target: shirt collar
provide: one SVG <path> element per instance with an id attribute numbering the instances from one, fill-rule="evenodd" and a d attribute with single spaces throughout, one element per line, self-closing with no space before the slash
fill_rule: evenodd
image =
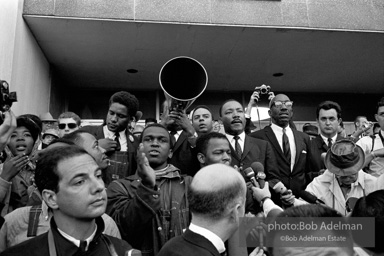
<path id="1" fill-rule="evenodd" d="M 226 251 L 224 243 L 221 238 L 211 231 L 207 229 L 196 225 L 192 223 L 191 223 L 189 227 L 189 230 L 200 235 L 204 237 L 212 243 L 218 251 L 220 253 L 222 253 Z"/>
<path id="2" fill-rule="evenodd" d="M 115 132 L 111 132 L 106 125 L 103 128 L 104 134 L 106 139 L 107 138 L 114 139 L 115 137 Z M 125 135 L 126 129 L 124 130 L 119 132 L 120 139 L 121 138 L 125 138 Z"/>
<path id="3" fill-rule="evenodd" d="M 245 141 L 245 132 L 242 132 L 242 133 L 238 135 L 241 141 Z M 234 139 L 235 135 L 231 135 L 226 133 L 226 135 L 229 141 L 232 141 Z"/>
<path id="4" fill-rule="evenodd" d="M 328 145 L 328 138 L 326 137 L 320 133 L 321 138 L 322 138 L 326 145 Z M 332 144 L 334 144 L 336 142 L 337 134 L 336 132 L 336 135 L 331 138 L 332 140 Z"/>
<path id="5" fill-rule="evenodd" d="M 69 235 L 63 231 L 58 228 L 57 227 L 58 232 L 65 238 L 69 241 L 76 245 L 78 247 L 80 247 L 80 240 L 77 239 Z M 97 229 L 97 225 L 95 223 L 95 228 L 92 234 L 86 240 L 85 238 L 86 243 L 87 241 L 86 250 L 88 250 L 89 245 L 91 241 L 92 241 L 96 234 Z"/>
<path id="6" fill-rule="evenodd" d="M 289 124 L 287 127 L 283 128 L 273 123 L 271 125 L 271 129 L 275 132 L 283 133 L 283 129 L 287 130 L 285 131 L 290 131 L 291 129 L 289 126 Z"/>

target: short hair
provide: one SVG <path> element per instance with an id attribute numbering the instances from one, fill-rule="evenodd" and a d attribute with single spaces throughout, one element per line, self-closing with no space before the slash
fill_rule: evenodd
<path id="1" fill-rule="evenodd" d="M 351 217 L 375 217 L 375 248 L 369 247 L 366 248 L 376 253 L 384 253 L 384 245 L 382 242 L 382 238 L 384 235 L 384 190 L 378 190 L 373 192 L 366 196 L 362 197 L 358 199 L 352 212 Z M 359 244 L 360 238 L 355 236 L 355 242 Z"/>
<path id="2" fill-rule="evenodd" d="M 211 114 L 212 120 L 214 119 L 212 111 L 210 110 L 208 106 L 204 105 L 198 105 L 198 106 L 194 108 L 191 118 L 193 119 L 193 117 L 196 111 L 197 110 L 202 108 L 208 110 Z"/>
<path id="3" fill-rule="evenodd" d="M 226 186 L 221 188 L 217 190 L 205 191 L 199 191 L 194 189 L 191 185 L 187 195 L 187 199 L 189 203 L 190 211 L 195 214 L 207 216 L 208 218 L 216 220 L 222 218 L 226 213 L 228 208 L 232 207 L 236 204 L 236 200 L 242 197 L 244 192 L 242 184 L 242 180 L 239 178 L 234 181 Z"/>
<path id="4" fill-rule="evenodd" d="M 384 106 L 384 97 L 383 97 L 378 101 L 377 105 L 376 112 L 378 111 L 380 107 Z"/>
<path id="5" fill-rule="evenodd" d="M 153 127 L 158 127 L 164 129 L 167 133 L 169 137 L 168 137 L 171 149 L 173 146 L 173 144 L 171 139 L 170 136 L 168 129 L 162 125 L 157 123 L 153 123 L 155 124 L 151 124 L 145 127 L 142 132 L 140 138 L 140 142 L 142 142 L 144 133 L 148 128 Z"/>
<path id="6" fill-rule="evenodd" d="M 331 101 L 325 101 L 321 103 L 317 106 L 316 113 L 317 120 L 319 117 L 319 113 L 321 109 L 326 110 L 335 109 L 337 113 L 337 118 L 340 119 L 341 117 L 341 108 L 339 104 L 335 102 Z"/>
<path id="7" fill-rule="evenodd" d="M 48 145 L 50 146 L 56 143 L 62 143 L 70 145 L 77 145 L 74 142 L 63 137 L 61 138 L 59 138 L 52 140 L 50 144 Z"/>
<path id="8" fill-rule="evenodd" d="M 28 129 L 31 134 L 33 140 L 35 143 L 37 139 L 41 133 L 41 130 L 39 126 L 35 120 L 31 116 L 33 115 L 27 114 L 25 115 L 21 115 L 16 118 L 17 126 L 18 127 L 24 127 Z"/>
<path id="9" fill-rule="evenodd" d="M 59 183 L 61 179 L 57 168 L 59 163 L 64 160 L 72 158 L 81 155 L 88 154 L 85 150 L 75 145 L 67 146 L 49 149 L 49 148 L 41 154 L 37 162 L 35 176 L 35 182 L 40 193 L 45 189 L 51 190 L 57 193 L 59 190 Z"/>
<path id="10" fill-rule="evenodd" d="M 85 133 L 89 133 L 89 134 L 91 133 L 81 130 L 77 130 L 71 133 L 67 134 L 66 133 L 63 137 L 63 138 L 74 143 L 75 144 L 77 144 L 77 142 L 83 142 L 83 139 L 81 135 Z"/>
<path id="11" fill-rule="evenodd" d="M 338 212 L 330 207 L 321 205 L 305 204 L 306 205 L 302 205 L 294 207 L 287 208 L 287 209 L 279 214 L 278 217 L 342 217 L 342 215 Z"/>
<path id="12" fill-rule="evenodd" d="M 139 102 L 137 98 L 133 95 L 125 91 L 119 91 L 121 92 L 117 92 L 112 95 L 109 100 L 109 106 L 110 106 L 114 103 L 118 103 L 124 105 L 127 109 L 129 117 L 134 117 L 139 108 Z"/>
<path id="13" fill-rule="evenodd" d="M 147 124 L 149 122 L 157 123 L 157 119 L 152 117 L 148 118 L 145 119 L 145 124 Z"/>
<path id="14" fill-rule="evenodd" d="M 242 106 L 242 104 L 237 100 L 233 99 L 229 99 L 227 100 L 223 103 L 221 105 L 219 109 L 219 116 L 222 117 L 222 109 L 225 104 L 232 101 L 237 102 Z"/>
<path id="15" fill-rule="evenodd" d="M 76 113 L 72 112 L 65 112 L 59 115 L 58 120 L 66 118 L 73 118 L 78 126 L 80 126 L 81 122 L 81 119 L 80 118 Z"/>
<path id="16" fill-rule="evenodd" d="M 229 144 L 229 142 L 227 138 L 224 134 L 217 132 L 212 132 L 204 134 L 203 134 L 199 136 L 198 137 L 196 141 L 196 149 L 197 153 L 201 153 L 204 155 L 206 155 L 209 141 L 214 138 L 227 140 Z"/>

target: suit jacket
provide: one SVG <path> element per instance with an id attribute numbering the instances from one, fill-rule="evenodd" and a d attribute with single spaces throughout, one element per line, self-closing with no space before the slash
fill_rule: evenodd
<path id="1" fill-rule="evenodd" d="M 320 174 L 320 170 L 325 169 L 326 169 L 325 165 L 322 159 L 321 160 L 321 155 L 322 153 L 326 153 L 328 151 L 328 147 L 324 142 L 321 136 L 317 135 L 315 138 L 310 141 L 311 150 L 310 151 L 310 167 L 309 165 L 310 170 L 310 174 L 311 178 L 310 182 L 316 177 Z M 336 141 L 338 141 L 342 139 L 346 139 L 341 136 L 337 135 Z"/>
<path id="2" fill-rule="evenodd" d="M 197 255 L 202 256 L 221 256 L 217 250 L 214 246 L 209 240 L 202 236 L 187 229 L 182 235 L 174 238 L 167 242 L 160 251 L 157 256 L 193 256 Z"/>
<path id="3" fill-rule="evenodd" d="M 171 159 L 169 163 L 173 165 L 179 169 L 181 174 L 185 174 L 193 177 L 200 168 L 199 161 L 198 163 L 197 157 L 197 153 L 195 152 L 195 148 L 191 148 L 191 146 L 189 142 L 188 143 L 188 138 L 185 132 L 183 131 L 180 135 L 173 148 L 173 154 Z"/>
<path id="4" fill-rule="evenodd" d="M 282 182 L 287 188 L 292 190 L 294 194 L 298 191 L 304 190 L 309 182 L 307 181 L 307 177 L 309 162 L 310 140 L 309 136 L 302 132 L 292 129 L 295 142 L 296 150 L 295 163 L 291 172 L 291 164 L 286 158 L 279 144 L 275 134 L 270 126 L 267 126 L 263 129 L 255 132 L 249 135 L 269 142 L 272 146 L 275 155 L 277 160 L 280 178 Z"/>
<path id="5" fill-rule="evenodd" d="M 125 177 L 132 175 L 134 175 L 136 171 L 137 167 L 136 156 L 139 143 L 138 139 L 134 136 L 126 129 L 126 134 L 128 150 L 127 152 L 128 156 L 128 166 Z M 103 130 L 103 125 L 99 125 L 101 126 L 87 126 L 80 128 L 80 129 L 89 133 L 95 136 L 96 139 L 103 139 L 105 138 Z M 120 178 L 124 178 L 124 177 L 120 177 Z"/>
<path id="6" fill-rule="evenodd" d="M 237 155 L 235 150 L 230 143 L 231 148 L 232 166 L 236 165 L 239 167 L 241 166 L 243 170 L 250 166 L 254 162 L 260 162 L 264 166 L 264 170 L 266 175 L 266 180 L 270 181 L 270 185 L 275 184 L 279 177 L 276 159 L 275 155 L 269 142 L 255 138 L 245 135 L 244 149 L 241 158 Z"/>

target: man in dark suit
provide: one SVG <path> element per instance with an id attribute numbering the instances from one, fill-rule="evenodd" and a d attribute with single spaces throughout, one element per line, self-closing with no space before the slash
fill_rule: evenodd
<path id="1" fill-rule="evenodd" d="M 138 147 L 138 140 L 127 129 L 130 119 L 135 116 L 139 106 L 139 102 L 135 96 L 125 91 L 121 91 L 112 95 L 109 101 L 109 107 L 105 124 L 98 126 L 86 126 L 81 128 L 81 129 L 94 135 L 98 141 L 99 146 L 106 150 L 107 156 L 111 159 L 110 164 L 105 174 L 105 182 L 107 186 L 112 180 L 126 177 L 135 173 L 137 167 L 136 160 L 136 151 Z"/>
<path id="2" fill-rule="evenodd" d="M 293 115 L 293 103 L 285 94 L 278 94 L 269 102 L 269 112 L 272 122 L 271 126 L 267 126 L 263 129 L 250 134 L 250 136 L 267 141 L 271 144 L 278 163 L 279 172 L 281 181 L 287 188 L 292 190 L 295 195 L 299 191 L 304 190 L 307 184 L 306 174 L 308 171 L 310 143 L 310 139 L 308 135 L 302 132 L 290 128 L 289 123 Z"/>
<path id="3" fill-rule="evenodd" d="M 232 165 L 240 168 L 243 170 L 248 167 L 250 167 L 253 162 L 259 162 L 264 166 L 266 177 L 272 187 L 279 180 L 279 176 L 276 159 L 271 146 L 269 142 L 248 136 L 244 131 L 246 123 L 243 106 L 238 101 L 231 99 L 224 102 L 219 111 L 220 117 L 223 123 L 226 136 L 231 146 Z"/>
<path id="4" fill-rule="evenodd" d="M 201 169 L 195 176 L 190 186 L 188 193 L 188 198 L 190 210 L 192 214 L 192 220 L 190 226 L 181 236 L 173 238 L 160 250 L 158 256 L 181 255 L 186 256 L 190 255 L 209 256 L 219 256 L 226 251 L 224 242 L 238 229 L 240 218 L 244 216 L 246 185 L 241 175 L 233 168 L 223 164 L 212 164 Z"/>
<path id="5" fill-rule="evenodd" d="M 317 119 L 318 125 L 320 129 L 320 134 L 311 140 L 310 159 L 310 176 L 312 179 L 324 172 L 325 168 L 325 165 L 321 155 L 326 153 L 331 146 L 337 141 L 343 139 L 337 132 L 338 127 L 341 121 L 341 108 L 339 104 L 335 102 L 331 101 L 324 101 L 318 105 L 316 112 Z"/>
<path id="6" fill-rule="evenodd" d="M 168 102 L 166 100 L 163 104 L 163 112 L 161 118 L 160 124 L 166 127 L 170 133 L 173 147 L 172 150 L 173 154 L 170 163 L 181 170 L 181 174 L 186 174 L 193 177 L 200 168 L 194 149 L 196 144 L 197 134 L 188 117 L 184 110 L 176 109 L 169 110 Z"/>

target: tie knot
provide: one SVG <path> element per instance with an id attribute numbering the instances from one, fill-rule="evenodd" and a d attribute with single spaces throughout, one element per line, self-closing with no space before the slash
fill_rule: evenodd
<path id="1" fill-rule="evenodd" d="M 79 249 L 83 252 L 87 251 L 86 250 L 87 245 L 87 241 L 80 241 L 80 244 Z"/>
<path id="2" fill-rule="evenodd" d="M 235 138 L 234 139 L 237 141 L 241 138 L 237 135 L 233 137 Z"/>
<path id="3" fill-rule="evenodd" d="M 116 138 L 119 138 L 119 132 L 116 132 L 115 135 Z"/>
<path id="4" fill-rule="evenodd" d="M 170 131 L 171 136 L 172 135 L 174 135 L 178 132 L 174 131 Z"/>

